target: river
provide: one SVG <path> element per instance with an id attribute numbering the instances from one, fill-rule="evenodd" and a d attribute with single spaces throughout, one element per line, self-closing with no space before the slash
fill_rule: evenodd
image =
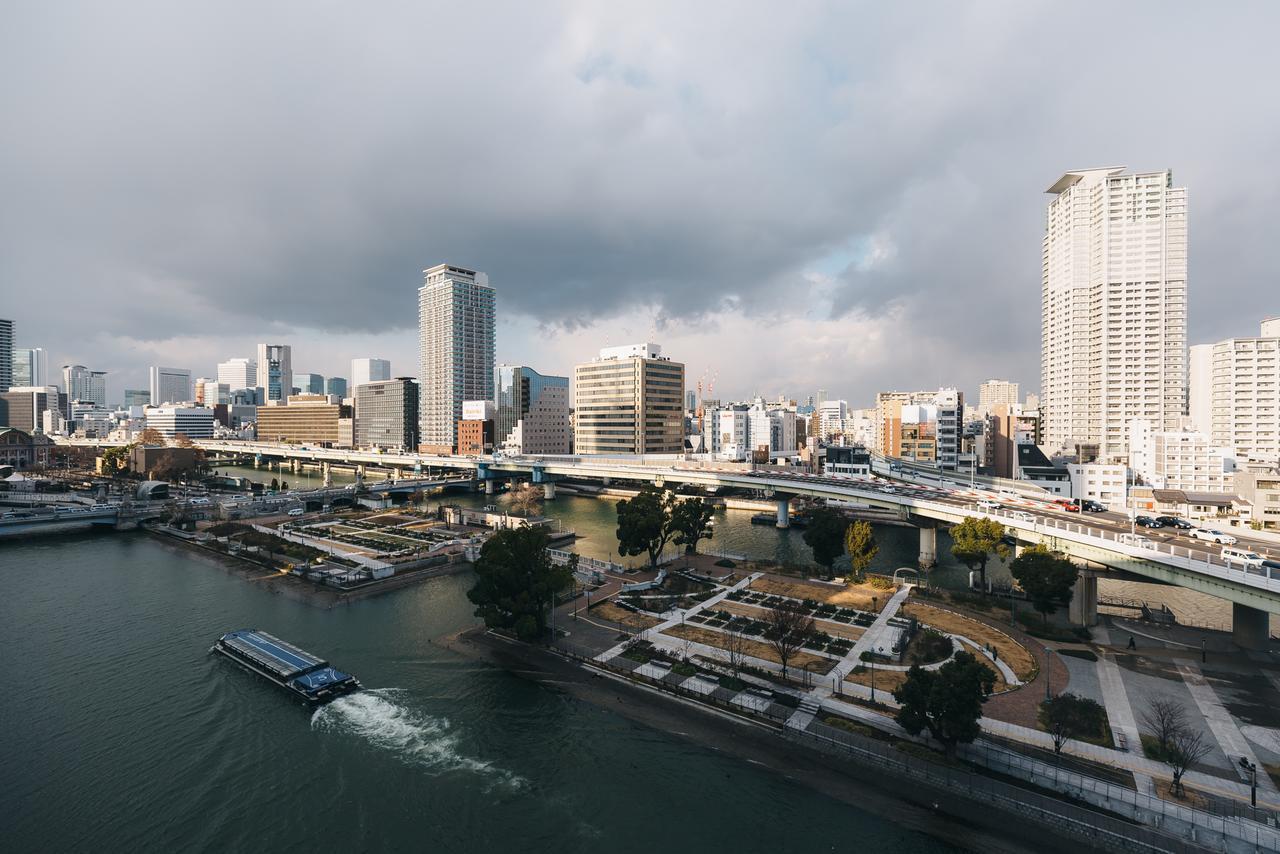
<path id="1" fill-rule="evenodd" d="M 469 576 L 446 577 L 328 611 L 268 593 L 202 556 L 141 533 L 104 533 L 0 543 L 0 648 L 4 649 L 6 691 L 0 693 L 0 834 L 6 852 L 97 851 L 294 851 L 337 850 L 586 852 L 879 850 L 893 852 L 950 850 L 944 844 L 740 760 L 695 745 L 440 648 L 431 639 L 474 623 L 465 595 Z M 262 680 L 207 652 L 217 635 L 240 626 L 265 628 L 356 673 L 370 689 L 311 712 Z"/>
<path id="2" fill-rule="evenodd" d="M 774 527 L 750 524 L 751 511 L 717 510 L 714 539 L 700 544 L 701 551 L 722 551 L 789 564 L 812 564 L 812 552 L 804 543 L 802 529 L 778 530 Z M 1175 586 L 1101 579 L 1098 587 L 1103 598 L 1145 601 L 1154 607 L 1166 604 L 1184 624 L 1230 630 L 1232 608 L 1227 601 Z M 584 535 L 574 549 L 593 557 L 617 559 L 613 500 L 563 495 L 544 505 L 544 513 L 559 520 L 563 526 Z M 918 535 L 915 529 L 876 525 L 876 538 L 881 550 L 873 563 L 874 571 L 892 573 L 896 568 L 917 566 Z M 930 584 L 956 589 L 968 586 L 969 569 L 950 558 L 950 536 L 940 531 L 938 538 L 938 565 L 929 575 Z M 279 477 L 294 485 L 321 485 L 318 473 L 270 472 L 249 467 L 224 470 L 259 481 Z M 444 500 L 478 507 L 495 500 L 481 495 L 452 493 Z M 1007 583 L 1011 578 L 1006 564 L 993 557 L 986 571 L 993 581 Z M 350 483 L 354 478 L 335 472 L 334 483 Z M 1280 615 L 1272 618 L 1272 633 L 1280 633 Z"/>

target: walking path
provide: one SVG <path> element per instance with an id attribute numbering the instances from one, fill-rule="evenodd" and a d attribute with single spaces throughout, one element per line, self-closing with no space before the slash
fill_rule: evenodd
<path id="1" fill-rule="evenodd" d="M 1139 730 L 1117 665 L 1112 657 L 1105 651 L 1098 655 L 1097 672 L 1106 710 L 1112 731 L 1119 734 L 1123 739 L 1122 749 L 1127 752 L 1134 751 L 1141 755 L 1142 748 Z M 1134 777 L 1138 791 L 1148 794 L 1154 794 L 1154 782 L 1150 775 L 1134 771 Z"/>
<path id="2" fill-rule="evenodd" d="M 1249 776 L 1237 761 L 1243 756 L 1259 770 L 1263 767 L 1236 723 L 1198 667 L 1191 663 L 1178 663 L 1177 668 L 1218 744 L 1243 782 L 1248 782 Z M 1265 791 L 1278 792 L 1269 774 L 1264 772 L 1256 774 L 1258 788 Z"/>
<path id="3" fill-rule="evenodd" d="M 881 654 L 892 655 L 886 650 L 892 643 L 891 633 L 899 630 L 888 625 L 889 619 L 895 616 L 914 586 L 910 584 L 904 584 L 890 599 L 872 624 L 857 641 L 849 653 L 841 660 L 839 668 L 847 672 L 861 663 L 862 652 L 876 652 L 885 649 Z"/>

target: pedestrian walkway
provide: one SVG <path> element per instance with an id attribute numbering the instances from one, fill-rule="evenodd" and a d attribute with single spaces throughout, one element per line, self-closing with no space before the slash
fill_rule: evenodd
<path id="1" fill-rule="evenodd" d="M 1248 782 L 1250 776 L 1238 763 L 1242 756 L 1259 769 L 1263 767 L 1234 719 L 1223 705 L 1216 692 L 1195 663 L 1178 663 L 1177 668 L 1215 739 L 1242 782 Z M 1258 788 L 1265 791 L 1278 792 L 1269 774 L 1264 772 L 1256 774 Z"/>
<path id="2" fill-rule="evenodd" d="M 914 586 L 910 584 L 904 584 L 890 599 L 872 624 L 856 642 L 853 648 L 840 662 L 838 669 L 844 672 L 848 672 L 861 663 L 861 657 L 864 652 L 872 652 L 884 649 L 891 645 L 891 635 L 898 629 L 888 626 L 888 620 L 895 616 Z"/>
<path id="3" fill-rule="evenodd" d="M 1118 666 L 1109 653 L 1103 652 L 1098 656 L 1097 667 L 1098 678 L 1111 729 L 1123 739 L 1123 744 L 1119 746 L 1126 751 L 1134 751 L 1141 755 L 1142 748 L 1139 730 L 1123 682 Z M 1134 777 L 1138 791 L 1148 794 L 1154 793 L 1154 782 L 1149 774 L 1134 771 Z"/>

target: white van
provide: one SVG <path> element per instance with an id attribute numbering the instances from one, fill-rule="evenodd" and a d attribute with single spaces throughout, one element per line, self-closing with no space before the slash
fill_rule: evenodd
<path id="1" fill-rule="evenodd" d="M 1246 566 L 1259 567 L 1263 565 L 1265 559 L 1257 553 L 1245 549 L 1228 546 L 1222 549 L 1221 556 L 1224 561 L 1228 564 L 1241 564 Z"/>
<path id="2" fill-rule="evenodd" d="M 1001 506 L 999 502 L 989 499 L 981 499 L 976 504 L 977 508 L 981 510 L 994 511 L 1001 509 Z"/>
<path id="3" fill-rule="evenodd" d="M 304 515 L 305 511 L 303 508 L 293 508 L 288 511 L 288 516 L 300 516 Z"/>

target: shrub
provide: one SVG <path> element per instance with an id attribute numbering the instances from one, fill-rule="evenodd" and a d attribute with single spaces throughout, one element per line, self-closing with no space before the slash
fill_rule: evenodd
<path id="1" fill-rule="evenodd" d="M 873 588 L 883 590 L 894 590 L 896 586 L 892 579 L 884 576 L 875 575 L 871 575 L 866 578 L 866 583 Z"/>
<path id="2" fill-rule="evenodd" d="M 714 563 L 715 566 L 727 568 L 736 568 L 737 564 L 733 561 L 727 558 L 721 558 Z"/>

